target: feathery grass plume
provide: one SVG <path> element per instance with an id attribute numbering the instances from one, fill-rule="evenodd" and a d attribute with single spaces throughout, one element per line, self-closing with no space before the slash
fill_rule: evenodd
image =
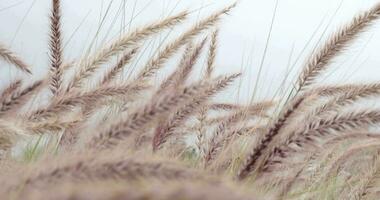
<path id="1" fill-rule="evenodd" d="M 236 6 L 236 2 L 230 6 L 221 10 L 210 16 L 198 23 L 188 31 L 183 34 L 173 42 L 166 46 L 155 58 L 151 59 L 148 63 L 138 75 L 138 80 L 142 80 L 146 79 L 150 77 L 158 70 L 162 67 L 162 66 L 179 48 L 187 43 L 197 35 L 204 30 L 214 25 L 219 21 L 222 15 L 227 13 Z M 158 139 L 153 142 L 153 146 L 159 147 L 162 139 Z M 161 136 L 154 138 L 162 138 Z M 163 132 L 164 130 L 158 131 Z M 155 145 L 155 143 L 158 144 L 159 145 Z M 157 134 L 160 135 L 162 134 Z"/>
<path id="2" fill-rule="evenodd" d="M 373 96 L 375 96 L 379 93 L 380 85 L 379 83 L 373 83 L 369 84 L 349 84 L 334 86 L 326 86 L 317 88 L 313 91 L 321 97 L 327 97 L 346 96 L 352 96 L 360 98 L 365 98 Z"/>
<path id="3" fill-rule="evenodd" d="M 109 83 L 121 72 L 125 65 L 129 64 L 132 59 L 137 52 L 138 52 L 138 48 L 135 48 L 125 53 L 124 54 L 119 60 L 117 64 L 110 69 L 104 76 L 101 81 L 101 83 L 100 85 L 108 84 Z"/>
<path id="4" fill-rule="evenodd" d="M 221 136 L 217 137 L 213 136 L 211 140 L 209 146 L 208 144 L 208 149 L 204 156 L 205 166 L 205 167 L 209 166 L 210 163 L 215 160 L 215 159 L 223 149 L 227 149 L 229 146 L 234 136 L 238 135 L 238 132 L 240 132 L 242 128 L 237 128 L 239 129 L 226 130 L 224 134 Z"/>
<path id="5" fill-rule="evenodd" d="M 175 86 L 174 82 L 176 81 L 174 80 L 179 80 L 180 78 L 179 79 L 180 74 L 182 74 L 184 70 L 183 67 L 185 66 L 185 62 L 187 61 L 190 56 L 191 52 L 194 52 L 194 45 L 193 43 L 189 43 L 186 48 L 183 54 L 178 66 L 175 71 L 168 76 L 161 84 L 159 88 L 156 93 L 157 94 L 159 94 L 163 92 L 172 86 Z"/>
<path id="6" fill-rule="evenodd" d="M 52 0 L 52 11 L 50 17 L 50 45 L 49 43 L 50 49 L 50 69 L 51 75 L 50 84 L 50 88 L 53 94 L 56 95 L 60 92 L 62 84 L 62 76 L 63 72 L 62 67 L 62 51 L 63 51 L 62 47 L 61 24 L 61 15 L 60 0 Z"/>
<path id="7" fill-rule="evenodd" d="M 187 47 L 178 67 L 160 86 L 156 93 L 156 94 L 160 94 L 171 91 L 176 89 L 184 84 L 197 61 L 200 55 L 205 43 L 206 39 L 205 39 L 193 49 L 191 44 Z M 195 108 L 194 104 L 182 107 L 184 109 L 180 109 L 170 118 L 162 121 L 156 129 L 153 139 L 152 146 L 154 151 L 160 148 L 161 144 L 165 142 L 167 137 L 172 134 L 171 131 L 178 125 L 188 117 L 193 112 Z"/>
<path id="8" fill-rule="evenodd" d="M 141 129 L 147 126 L 147 124 L 152 123 L 157 117 L 166 115 L 166 114 L 175 109 L 185 101 L 185 102 L 192 98 L 196 94 L 205 87 L 209 86 L 209 83 L 199 82 L 190 86 L 180 89 L 176 92 L 162 96 L 153 95 L 152 100 L 140 109 L 133 113 L 125 120 L 118 123 L 114 125 L 108 130 L 93 138 L 89 144 L 90 147 L 99 148 L 110 148 L 115 146 L 125 138 L 126 138 L 132 134 L 141 131 Z"/>
<path id="9" fill-rule="evenodd" d="M 368 84 L 354 83 L 352 84 L 334 85 L 322 86 L 316 87 L 313 91 L 314 94 L 321 97 L 332 97 L 342 95 L 355 90 L 361 90 L 358 88 L 369 88 L 374 87 L 375 89 L 377 83 Z M 309 94 L 311 93 L 310 91 Z"/>
<path id="10" fill-rule="evenodd" d="M 206 138 L 207 128 L 206 126 L 207 110 L 205 105 L 204 107 L 200 108 L 197 116 L 198 124 L 194 127 L 190 128 L 189 132 L 196 132 L 197 139 L 195 143 L 199 153 L 199 157 L 203 157 L 205 154 L 207 150 L 206 147 Z"/>
<path id="11" fill-rule="evenodd" d="M 285 124 L 287 120 L 298 108 L 304 101 L 309 96 L 307 95 L 302 95 L 298 97 L 297 97 L 292 101 L 289 104 L 282 112 L 280 115 L 263 136 L 259 140 L 259 142 L 248 156 L 241 169 L 238 173 L 238 178 L 240 179 L 244 179 L 251 173 L 255 170 L 257 160 L 258 160 L 267 149 L 268 146 L 279 133 Z"/>
<path id="12" fill-rule="evenodd" d="M 35 82 L 29 86 L 21 90 L 22 91 L 15 90 L 6 98 L 1 100 L 3 101 L 0 104 L 0 116 L 4 116 L 12 110 L 19 109 L 28 101 L 30 97 L 41 89 L 43 85 L 43 81 L 38 81 L 36 82 Z"/>
<path id="13" fill-rule="evenodd" d="M 196 145 L 198 149 L 199 154 L 201 157 L 206 153 L 205 140 L 205 123 L 207 116 L 208 109 L 207 106 L 203 106 L 199 111 L 197 118 L 197 119 L 199 123 L 196 128 L 197 134 L 197 140 Z M 215 61 L 217 44 L 218 29 L 213 32 L 211 39 L 208 56 L 207 61 L 206 73 L 204 74 L 205 79 L 210 79 L 214 70 Z"/>
<path id="14" fill-rule="evenodd" d="M 197 120 L 202 124 L 200 124 L 190 128 L 190 131 L 197 131 L 197 146 L 198 150 L 205 149 L 205 145 L 205 141 L 201 141 L 204 139 L 203 126 L 210 126 L 216 124 L 223 124 L 223 122 L 227 121 L 237 115 L 235 114 L 244 112 L 247 118 L 250 117 L 257 116 L 261 117 L 264 112 L 274 105 L 273 101 L 265 101 L 263 102 L 256 103 L 250 106 L 245 106 L 233 104 L 211 104 L 205 107 L 201 110 Z M 237 130 L 232 131 L 228 131 L 228 137 L 224 138 L 224 141 L 220 140 L 216 144 L 212 145 L 211 149 L 207 152 L 211 153 L 217 149 L 212 148 L 217 147 L 219 148 L 222 144 L 226 144 L 231 139 L 233 135 L 244 135 L 248 133 L 255 133 L 259 132 L 262 133 L 265 128 L 261 127 L 254 126 L 254 127 L 244 127 Z M 227 116 L 216 117 L 211 119 L 206 120 L 206 115 L 208 110 L 223 111 L 232 111 L 235 112 Z M 210 159 L 212 155 L 209 153 L 206 157 Z M 241 116 L 243 117 L 241 120 L 246 117 Z M 205 151 L 202 153 L 206 153 L 206 149 Z"/>
<path id="15" fill-rule="evenodd" d="M 325 103 L 315 108 L 305 116 L 305 118 L 307 122 L 317 117 L 321 117 L 324 113 L 326 115 L 328 112 L 333 111 L 339 111 L 339 109 L 343 108 L 356 102 L 361 99 L 365 99 L 374 96 L 378 96 L 380 93 L 380 84 L 375 83 L 377 84 L 363 84 L 347 88 L 347 91 L 342 93 L 343 94 L 338 94 L 333 98 Z"/>
<path id="16" fill-rule="evenodd" d="M 261 166 L 260 170 L 265 171 L 274 163 L 274 159 L 279 156 L 282 158 L 287 158 L 287 149 L 293 144 L 299 147 L 304 147 L 306 143 L 310 144 L 310 142 L 314 141 L 314 138 L 321 137 L 328 135 L 334 134 L 334 132 L 348 132 L 362 128 L 367 128 L 372 125 L 376 124 L 380 122 L 380 111 L 364 111 L 362 112 L 353 112 L 343 115 L 336 115 L 332 117 L 326 119 L 322 119 L 316 120 L 310 124 L 307 125 L 291 135 L 282 143 L 278 144 L 271 148 L 270 152 L 267 157 L 262 159 Z"/>
<path id="17" fill-rule="evenodd" d="M 88 92 L 63 96 L 53 101 L 48 107 L 35 111 L 29 115 L 29 119 L 34 120 L 45 118 L 48 118 L 52 116 L 56 116 L 63 112 L 66 112 L 78 106 L 84 106 L 82 105 L 90 106 L 94 106 L 102 99 L 107 97 L 124 96 L 132 97 L 139 94 L 137 93 L 147 86 L 143 83 L 133 83 L 131 84 L 125 84 L 117 86 L 104 86 L 94 90 Z"/>
<path id="18" fill-rule="evenodd" d="M 217 39 L 219 31 L 220 30 L 217 30 L 213 32 L 211 39 L 210 47 L 209 49 L 209 53 L 207 61 L 207 65 L 205 77 L 208 78 L 210 78 L 214 69 L 216 55 L 217 45 Z"/>
<path id="19" fill-rule="evenodd" d="M 316 117 L 320 117 L 323 115 L 328 115 L 328 112 L 333 111 L 340 111 L 338 110 L 354 103 L 359 100 L 368 98 L 370 97 L 379 95 L 380 91 L 380 85 L 376 83 L 374 84 L 364 84 L 350 85 L 334 87 L 327 87 L 323 89 L 318 91 L 319 95 L 324 96 L 333 96 L 333 98 L 325 103 L 321 105 L 316 107 L 305 116 L 306 122 L 311 121 Z M 335 92 L 334 89 L 338 89 Z"/>
<path id="20" fill-rule="evenodd" d="M 1 58 L 10 64 L 14 65 L 15 66 L 20 70 L 29 74 L 32 74 L 30 70 L 28 65 L 10 50 L 4 45 L 5 44 L 0 43 L 0 58 Z"/>
<path id="21" fill-rule="evenodd" d="M 322 117 L 332 111 L 340 111 L 338 110 L 344 107 L 354 103 L 358 100 L 368 98 L 372 96 L 376 96 L 380 94 L 380 86 L 377 82 L 373 84 L 364 84 L 350 85 L 334 87 L 325 87 L 316 89 L 316 90 L 320 96 L 333 96 L 333 98 L 325 103 L 314 108 L 310 111 L 306 111 L 308 114 L 303 117 L 305 122 L 307 123 L 316 119 Z M 297 123 L 296 119 L 294 122 L 294 126 L 286 131 L 288 133 L 294 131 L 299 128 L 296 123 Z M 304 110 L 299 111 L 299 115 L 303 115 Z M 333 92 L 336 87 L 337 91 Z M 285 132 L 283 135 L 287 135 Z"/>
<path id="22" fill-rule="evenodd" d="M 374 83 L 376 84 L 369 84 L 359 85 L 356 87 L 351 88 L 351 90 L 349 90 L 344 94 L 339 97 L 336 102 L 338 106 L 342 107 L 346 105 L 351 104 L 358 100 L 368 98 L 374 96 L 380 95 L 380 84 L 378 83 Z"/>
<path id="23" fill-rule="evenodd" d="M 96 115 L 99 109 L 109 105 L 110 96 L 114 100 L 118 101 L 119 98 L 122 102 L 122 105 L 118 106 L 117 113 L 121 114 L 128 109 L 128 104 L 132 103 L 141 97 L 141 91 L 151 87 L 143 83 L 137 83 L 125 86 L 125 89 L 117 90 L 113 87 L 109 87 L 115 92 L 110 91 L 106 92 L 109 94 L 103 93 L 106 95 L 96 94 L 90 98 L 84 97 L 82 102 L 78 102 L 77 106 L 81 106 L 81 117 L 76 123 L 71 125 L 70 129 L 66 129 L 61 139 L 61 144 L 75 144 L 80 135 L 80 132 L 85 123 L 91 121 L 91 118 Z M 109 116 L 105 116 L 100 123 L 108 122 Z M 65 110 L 65 105 L 61 109 Z M 75 101 L 72 103 L 76 104 Z M 95 98 L 98 96 L 100 98 Z"/>
<path id="24" fill-rule="evenodd" d="M 198 124 L 189 132 L 196 132 L 196 139 L 197 139 L 195 144 L 199 153 L 199 157 L 203 157 L 207 150 L 205 144 L 206 146 L 206 126 L 205 122 L 207 117 L 207 111 L 206 107 L 201 107 L 197 117 Z"/>
<path id="25" fill-rule="evenodd" d="M 142 70 L 138 75 L 138 79 L 145 79 L 151 77 L 156 71 L 160 69 L 163 65 L 173 54 L 177 52 L 179 48 L 191 41 L 192 39 L 203 31 L 210 27 L 215 25 L 221 19 L 222 15 L 227 14 L 230 10 L 236 6 L 236 3 L 215 13 L 203 20 L 198 23 L 189 30 L 181 35 L 181 36 L 166 46 L 163 50 L 159 52 L 157 56 L 148 61 Z"/>
<path id="26" fill-rule="evenodd" d="M 380 134 L 376 133 L 349 133 L 351 134 L 347 134 L 335 137 L 332 139 L 323 144 L 323 148 L 331 148 L 331 146 L 338 144 L 344 141 L 347 141 L 353 139 L 360 141 L 367 139 L 375 140 L 380 139 Z"/>
<path id="27" fill-rule="evenodd" d="M 338 114 L 334 116 L 331 116 L 327 118 L 317 120 L 311 123 L 306 125 L 304 128 L 299 131 L 292 134 L 291 139 L 293 135 L 293 139 L 287 140 L 287 143 L 291 143 L 295 142 L 302 147 L 301 143 L 306 140 L 312 140 L 311 136 L 325 136 L 334 132 L 334 131 L 341 132 L 348 132 L 362 128 L 367 128 L 380 122 L 380 112 L 375 110 L 369 110 L 371 111 L 366 111 L 345 113 L 344 115 Z M 303 138 L 297 138 L 301 136 Z"/>
<path id="28" fill-rule="evenodd" d="M 349 91 L 356 90 L 357 88 L 366 87 L 367 87 L 366 84 L 345 84 L 343 85 L 334 85 L 324 86 L 318 87 L 315 89 L 314 90 L 316 94 L 322 97 L 328 97 L 340 95 L 347 93 Z"/>
<path id="29" fill-rule="evenodd" d="M 203 180 L 208 179 L 196 171 L 181 166 L 174 162 L 154 160 L 155 159 L 147 160 L 138 159 L 136 158 L 117 155 L 118 153 L 114 152 L 112 156 L 102 153 L 94 153 L 87 156 L 80 156 L 70 157 L 74 160 L 70 161 L 64 158 L 65 162 L 64 163 L 53 159 L 43 165 L 42 169 L 35 169 L 32 174 L 28 175 L 15 186 L 11 185 L 9 189 L 13 190 L 20 186 L 24 188 L 33 187 L 43 188 L 49 185 L 54 185 L 63 182 L 78 182 L 106 180 L 109 179 L 114 180 L 137 181 L 140 179 L 157 179 L 161 181 L 170 180 Z M 101 154 L 101 158 L 97 157 Z"/>
<path id="30" fill-rule="evenodd" d="M 169 17 L 160 21 L 146 26 L 124 35 L 119 38 L 113 42 L 109 45 L 101 49 L 95 53 L 95 55 L 83 58 L 78 64 L 80 69 L 76 74 L 73 79 L 70 83 L 66 91 L 70 91 L 73 88 L 80 88 L 83 80 L 85 79 L 95 72 L 100 65 L 107 62 L 111 57 L 117 55 L 119 52 L 124 51 L 129 48 L 136 48 L 140 42 L 140 41 L 145 39 L 165 29 L 170 28 L 177 25 L 183 21 L 188 16 L 188 12 L 182 12 L 172 17 Z"/>
<path id="31" fill-rule="evenodd" d="M 156 93 L 157 94 L 159 94 L 165 92 L 165 90 L 169 90 L 183 85 L 189 76 L 192 70 L 199 59 L 201 53 L 205 43 L 206 39 L 206 37 L 203 41 L 194 48 L 192 48 L 193 45 L 191 44 L 187 47 L 183 56 L 177 68 L 160 86 Z"/>
<path id="32" fill-rule="evenodd" d="M 184 84 L 197 61 L 205 44 L 206 37 L 202 42 L 195 47 L 194 48 L 192 43 L 189 44 L 184 53 L 177 68 L 160 86 L 156 93 L 157 94 L 161 94 L 166 92 L 170 92 L 183 85 Z M 181 115 L 181 111 L 185 111 L 187 115 L 190 115 L 194 107 L 192 106 L 184 106 L 184 109 L 180 109 L 170 118 L 172 119 L 162 120 L 160 124 L 156 129 L 153 139 L 152 146 L 154 151 L 156 151 L 166 139 L 165 132 L 167 132 L 169 136 L 172 133 L 169 133 L 172 129 L 182 121 L 189 116 L 184 116 L 183 113 Z M 176 121 L 176 125 L 169 123 Z"/>
<path id="33" fill-rule="evenodd" d="M 196 140 L 195 144 L 197 148 L 199 155 L 200 158 L 204 157 L 205 154 L 207 150 L 206 147 L 206 135 L 207 127 L 206 121 L 208 112 L 207 107 L 208 106 L 204 106 L 199 109 L 199 111 L 197 117 L 198 124 L 193 128 L 194 129 L 189 131 L 192 132 L 196 132 Z"/>
<path id="34" fill-rule="evenodd" d="M 261 101 L 263 102 L 258 102 L 253 104 L 249 106 L 246 106 L 234 104 L 218 103 L 210 104 L 209 106 L 209 110 L 213 110 L 218 111 L 220 110 L 225 111 L 233 111 L 245 109 L 250 113 L 261 112 L 265 111 L 269 109 L 274 106 L 275 102 L 273 101 Z"/>
<path id="35" fill-rule="evenodd" d="M 139 184 L 130 184 L 129 182 L 121 181 L 86 182 L 76 183 L 61 183 L 57 185 L 48 186 L 42 190 L 32 189 L 19 195 L 17 199 L 38 200 L 56 199 L 60 200 L 69 199 L 116 200 L 143 200 L 166 200 L 170 199 L 193 200 L 211 199 L 226 200 L 243 200 L 252 199 L 252 194 L 244 195 L 237 191 L 235 187 L 232 187 L 227 184 L 214 184 L 206 182 L 196 181 L 190 181 L 182 182 L 173 180 L 165 182 L 165 187 L 162 187 L 162 183 L 151 181 L 143 181 Z M 142 184 L 145 187 L 141 187 Z"/>
<path id="36" fill-rule="evenodd" d="M 210 98 L 217 93 L 224 89 L 232 83 L 236 78 L 240 76 L 240 74 L 236 74 L 229 76 L 220 78 L 216 78 L 216 81 L 215 81 L 198 91 L 198 93 L 193 95 L 189 103 L 178 109 L 164 124 L 160 124 L 155 131 L 155 133 L 152 144 L 154 151 L 159 149 L 166 142 L 169 137 L 173 135 L 176 128 L 177 128 L 196 111 Z"/>
<path id="37" fill-rule="evenodd" d="M 42 135 L 42 134 L 55 133 L 59 133 L 64 130 L 68 129 L 72 127 L 77 123 L 80 121 L 76 119 L 72 119 L 65 121 L 60 120 L 56 119 L 49 119 L 51 120 L 46 120 L 39 122 L 35 122 L 31 121 L 26 122 L 25 125 L 31 134 Z"/>
<path id="38" fill-rule="evenodd" d="M 332 59 L 341 53 L 352 41 L 358 37 L 361 32 L 362 32 L 376 20 L 380 17 L 380 5 L 378 2 L 373 8 L 368 11 L 362 13 L 354 18 L 351 23 L 347 25 L 340 30 L 333 34 L 330 38 L 321 48 L 311 55 L 299 78 L 297 86 L 297 91 L 300 91 L 312 84 L 319 74 L 324 71 L 327 65 L 331 63 Z"/>
<path id="39" fill-rule="evenodd" d="M 222 123 L 224 121 L 232 115 L 235 113 L 232 113 L 232 114 L 225 116 L 216 117 L 208 119 L 205 119 L 204 122 L 205 126 L 207 127 Z M 268 117 L 266 116 L 262 116 L 257 114 L 259 113 L 246 113 L 247 115 L 247 117 Z M 193 131 L 197 130 L 197 125 L 193 126 L 191 126 L 187 129 Z M 266 126 L 266 124 L 264 128 L 264 126 L 260 128 L 260 130 L 264 130 Z M 234 111 L 237 112 L 239 111 Z"/>
<path id="40" fill-rule="evenodd" d="M 22 80 L 16 80 L 9 84 L 9 86 L 3 90 L 2 94 L 1 92 L 0 100 L 3 101 L 6 99 L 8 99 L 12 94 L 12 93 L 20 88 L 22 84 Z"/>
<path id="41" fill-rule="evenodd" d="M 234 124 L 242 121 L 246 118 L 247 114 L 247 110 L 243 109 L 243 110 L 237 112 L 233 114 L 229 117 L 225 119 L 222 123 L 220 123 L 214 132 L 209 142 L 207 154 L 206 152 L 205 157 L 205 164 L 207 164 L 215 158 L 218 152 L 222 147 L 224 143 L 230 140 L 230 138 L 237 132 L 231 131 L 231 132 L 227 129 Z"/>
<path id="42" fill-rule="evenodd" d="M 346 135 L 338 136 L 333 138 L 329 140 L 325 143 L 313 149 L 306 149 L 305 148 L 306 152 L 311 152 L 305 160 L 307 161 L 303 166 L 298 169 L 297 168 L 298 172 L 294 173 L 293 177 L 289 179 L 288 183 L 292 182 L 292 184 L 299 182 L 304 182 L 303 188 L 312 188 L 314 184 L 316 186 L 319 178 L 321 177 L 326 168 L 330 165 L 330 161 L 338 157 L 341 152 L 346 150 L 350 146 L 354 144 L 359 143 L 363 144 L 372 141 L 379 140 L 380 135 L 369 133 L 363 133 L 357 132 Z M 305 151 L 300 151 L 301 154 Z"/>
<path id="43" fill-rule="evenodd" d="M 238 173 L 238 179 L 244 179 L 250 174 L 257 169 L 256 166 L 258 159 L 264 154 L 269 153 L 268 148 L 275 139 L 276 137 L 282 130 L 289 120 L 293 119 L 298 113 L 297 111 L 307 108 L 306 102 L 310 101 L 316 98 L 317 95 L 321 95 L 325 89 L 317 88 L 304 93 L 304 94 L 296 96 L 291 100 L 281 112 L 279 116 L 275 120 L 270 127 L 267 132 L 262 135 L 259 139 L 259 143 L 254 147 L 252 151 L 248 156 L 242 168 Z"/>
<path id="44" fill-rule="evenodd" d="M 165 144 L 169 138 L 179 131 L 176 130 L 180 129 L 187 119 L 196 114 L 197 110 L 202 110 L 206 101 L 210 99 L 212 96 L 221 91 L 231 84 L 236 78 L 240 76 L 240 74 L 235 74 L 227 77 L 217 78 L 218 81 L 213 85 L 211 85 L 203 91 L 199 91 L 198 95 L 194 96 L 191 102 L 184 106 L 179 109 L 163 123 L 158 126 L 155 131 L 152 143 L 153 151 L 157 151 L 157 150 L 162 148 L 163 144 Z M 183 136 L 183 134 L 178 134 L 175 138 L 179 138 Z"/>
<path id="45" fill-rule="evenodd" d="M 318 88 L 315 90 L 319 96 L 323 97 L 327 96 L 328 97 L 332 96 L 333 98 L 325 103 L 314 108 L 310 111 L 306 110 L 302 110 L 298 111 L 300 116 L 302 116 L 304 121 L 308 123 L 316 118 L 319 118 L 329 114 L 329 112 L 333 111 L 338 112 L 340 109 L 352 104 L 361 99 L 365 99 L 370 97 L 379 95 L 380 91 L 380 86 L 377 82 L 373 84 L 359 84 L 353 85 L 335 86 Z M 293 121 L 294 126 L 287 129 L 283 135 L 287 135 L 287 133 L 294 131 L 299 128 L 297 124 L 297 120 Z M 308 113 L 304 116 L 303 116 L 305 112 Z M 335 92 L 334 89 L 338 89 Z M 317 98 L 313 100 L 319 100 Z"/>
<path id="46" fill-rule="evenodd" d="M 81 116 L 76 123 L 71 125 L 70 129 L 66 129 L 61 139 L 61 144 L 74 144 L 79 137 L 79 133 L 83 126 L 85 126 L 85 123 L 91 121 L 93 116 L 96 116 L 97 113 L 101 108 L 110 107 L 109 103 L 115 100 L 118 102 L 121 100 L 122 104 L 117 106 L 118 108 L 117 113 L 127 112 L 125 111 L 129 107 L 125 105 L 133 103 L 138 98 L 142 97 L 140 92 L 150 88 L 151 86 L 143 82 L 138 83 L 133 83 L 116 86 L 108 85 L 107 84 L 89 93 L 78 96 L 74 96 L 64 99 L 57 103 L 49 109 L 41 110 L 42 115 L 47 117 L 55 111 L 53 110 L 59 110 L 56 112 L 61 112 L 68 111 L 72 108 L 81 108 L 80 113 Z M 103 120 L 99 123 L 107 122 L 109 116 L 104 116 Z"/>

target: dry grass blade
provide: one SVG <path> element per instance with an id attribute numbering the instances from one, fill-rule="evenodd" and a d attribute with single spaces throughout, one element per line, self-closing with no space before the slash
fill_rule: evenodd
<path id="1" fill-rule="evenodd" d="M 60 92 L 62 83 L 62 76 L 63 72 L 62 65 L 62 50 L 63 52 L 62 47 L 61 24 L 61 19 L 60 0 L 52 0 L 52 11 L 50 17 L 50 71 L 51 73 L 50 88 L 54 96 L 55 95 L 56 95 Z"/>
<path id="2" fill-rule="evenodd" d="M 22 71 L 27 72 L 25 73 L 31 74 L 31 72 L 28 65 L 4 45 L 1 42 L 0 45 L 0 58 L 4 59 L 7 62 L 15 66 Z"/>

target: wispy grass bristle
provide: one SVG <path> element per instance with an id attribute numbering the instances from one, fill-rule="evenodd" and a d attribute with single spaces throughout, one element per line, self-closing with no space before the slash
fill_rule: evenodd
<path id="1" fill-rule="evenodd" d="M 51 79 L 50 88 L 53 94 L 53 95 L 57 95 L 60 91 L 62 86 L 62 79 L 63 71 L 62 67 L 63 59 L 62 39 L 61 30 L 61 8 L 60 4 L 61 4 L 60 0 L 52 0 L 52 9 L 50 17 L 50 44 L 49 42 L 50 48 L 50 63 Z"/>
<path id="2" fill-rule="evenodd" d="M 28 65 L 18 56 L 10 50 L 4 44 L 0 43 L 0 58 L 1 58 L 5 61 L 13 65 L 19 69 L 20 70 L 25 72 L 29 74 L 31 74 L 31 70 L 30 70 Z"/>

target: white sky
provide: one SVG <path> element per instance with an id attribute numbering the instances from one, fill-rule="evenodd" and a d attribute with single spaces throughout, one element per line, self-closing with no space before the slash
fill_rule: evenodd
<path id="1" fill-rule="evenodd" d="M 264 62 L 262 59 L 275 6 L 277 0 L 241 0 L 240 4 L 229 16 L 225 17 L 221 25 L 221 34 L 219 43 L 220 51 L 217 59 L 218 67 L 218 73 L 233 72 L 243 69 L 245 73 L 241 95 L 245 99 L 252 93 L 255 82 L 259 81 L 258 89 L 260 97 L 270 97 L 279 86 L 289 63 L 294 63 L 316 30 L 316 34 L 307 47 L 296 66 L 301 67 L 304 59 L 326 29 L 325 38 L 341 25 L 348 21 L 357 13 L 374 5 L 378 0 L 279 0 L 277 10 Z M 107 7 L 112 2 L 104 25 L 99 38 L 111 38 L 119 33 L 123 25 L 127 24 L 134 15 L 131 28 L 150 22 L 167 15 L 170 10 L 174 13 L 185 9 L 194 10 L 192 21 L 233 2 L 229 0 L 113 0 L 62 0 L 63 6 L 63 22 L 65 41 L 69 41 L 66 47 L 65 55 L 66 59 L 78 57 L 88 45 L 99 27 L 100 17 L 106 13 Z M 0 0 L 0 41 L 10 46 L 23 57 L 27 62 L 32 64 L 35 78 L 40 77 L 47 72 L 48 65 L 47 50 L 50 0 Z M 338 82 L 375 81 L 380 79 L 380 57 L 379 53 L 380 41 L 380 21 L 366 33 L 332 66 L 330 71 L 332 75 L 321 82 Z M 19 72 L 2 68 L 0 84 L 5 83 L 16 77 L 21 76 Z M 263 63 L 261 74 L 258 79 L 261 63 Z M 125 2 L 125 8 L 118 12 Z M 288 61 L 291 54 L 291 62 Z M 116 22 L 112 25 L 114 18 Z"/>

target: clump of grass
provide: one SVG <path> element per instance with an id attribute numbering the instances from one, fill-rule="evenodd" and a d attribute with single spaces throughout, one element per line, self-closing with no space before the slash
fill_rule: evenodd
<path id="1" fill-rule="evenodd" d="M 288 101 L 275 112 L 272 108 L 284 100 L 271 100 L 246 104 L 217 102 L 212 98 L 228 87 L 233 87 L 236 80 L 241 77 L 241 73 L 214 77 L 218 46 L 224 43 L 218 39 L 219 31 L 218 22 L 237 5 L 232 5 L 220 10 L 200 21 L 175 39 L 163 44 L 156 54 L 147 59 L 135 76 L 125 77 L 122 71 L 138 59 L 145 42 L 166 29 L 174 29 L 191 14 L 186 11 L 126 33 L 116 38 L 97 50 L 72 62 L 65 61 L 62 43 L 61 17 L 60 0 L 52 0 L 52 9 L 50 19 L 50 75 L 45 79 L 23 87 L 23 80 L 15 80 L 3 88 L 0 98 L 0 167 L 0 199 L 226 199 L 376 199 L 379 189 L 379 168 L 380 134 L 375 130 L 380 121 L 380 111 L 372 108 L 358 109 L 356 104 L 379 95 L 379 83 L 316 86 L 319 76 L 328 70 L 328 65 L 380 16 L 380 4 L 354 18 L 352 22 L 337 31 L 307 59 Z M 31 73 L 29 66 L 11 50 L 0 44 L 0 58 L 27 73 Z M 158 82 L 152 78 L 172 60 L 182 52 L 181 57 L 171 73 Z M 85 87 L 85 80 L 94 77 L 102 65 L 108 67 L 92 87 Z M 21 141 L 29 141 L 23 156 L 16 158 L 13 152 Z M 47 104 L 25 107 L 35 96 L 47 98 Z M 205 63 L 199 79 L 190 79 L 195 67 Z M 44 144 L 49 148 L 41 148 L 41 142 L 47 137 L 58 138 Z M 65 79 L 69 66 L 75 69 L 74 75 Z M 54 95 L 44 95 L 45 87 Z"/>

